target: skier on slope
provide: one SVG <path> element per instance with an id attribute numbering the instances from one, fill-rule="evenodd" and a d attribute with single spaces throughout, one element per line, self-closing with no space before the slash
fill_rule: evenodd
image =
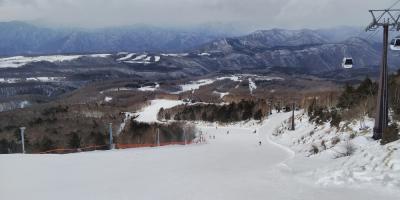
<path id="1" fill-rule="evenodd" d="M 262 143 L 260 140 L 259 143 L 260 147 Z"/>

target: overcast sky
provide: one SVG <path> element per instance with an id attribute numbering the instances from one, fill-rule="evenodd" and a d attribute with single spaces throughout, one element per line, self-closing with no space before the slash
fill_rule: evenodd
<path id="1" fill-rule="evenodd" d="M 367 10 L 373 8 L 388 8 L 395 0 L 0 0 L 0 21 L 10 21 L 14 20 L 33 21 L 60 26 L 86 27 L 91 28 L 140 24 L 146 24 L 160 26 L 183 26 L 210 23 L 229 23 L 240 24 L 250 29 L 271 28 L 275 27 L 282 28 L 312 28 L 329 27 L 341 25 L 363 26 L 368 24 L 371 19 Z"/>

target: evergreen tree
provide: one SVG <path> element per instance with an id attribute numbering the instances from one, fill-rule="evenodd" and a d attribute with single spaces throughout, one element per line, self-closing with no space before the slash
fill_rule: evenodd
<path id="1" fill-rule="evenodd" d="M 81 146 L 81 139 L 79 135 L 75 132 L 72 132 L 72 133 L 70 137 L 69 143 L 68 143 L 71 148 L 80 148 Z"/>
<path id="2" fill-rule="evenodd" d="M 256 113 L 255 111 L 253 118 L 256 120 L 261 120 L 263 116 L 261 109 L 259 109 Z"/>

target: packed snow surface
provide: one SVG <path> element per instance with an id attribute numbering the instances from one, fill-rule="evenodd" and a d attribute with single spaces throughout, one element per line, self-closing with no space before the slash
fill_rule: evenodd
<path id="1" fill-rule="evenodd" d="M 166 109 L 171 108 L 184 103 L 183 101 L 170 100 L 162 99 L 158 99 L 156 100 L 152 100 L 150 103 L 150 105 L 144 108 L 139 112 L 136 114 L 138 114 L 138 118 L 136 118 L 137 121 L 144 122 L 157 122 L 157 115 L 160 109 L 162 108 Z"/>
<path id="2" fill-rule="evenodd" d="M 378 199 L 395 200 L 400 198 L 400 194 L 396 191 L 378 185 L 362 186 L 355 184 L 321 186 L 311 179 L 298 175 L 296 171 L 297 166 L 284 164 L 294 156 L 294 152 L 282 146 L 272 142 L 269 137 L 284 121 L 290 117 L 290 113 L 282 113 L 273 115 L 261 124 L 221 126 L 214 126 L 210 125 L 198 126 L 198 130 L 208 139 L 207 144 L 196 144 L 184 146 L 173 146 L 154 148 L 147 148 L 124 150 L 102 151 L 62 155 L 0 155 L 0 192 L 2 199 L 13 200 L 29 199 L 34 200 L 79 200 L 94 199 L 99 200 L 122 199 L 130 199 L 151 200 L 155 199 L 170 200 L 188 199 L 192 200 L 219 199 L 241 200 L 245 199 L 302 200 L 334 200 L 341 199 L 364 200 L 374 200 Z M 173 103 L 169 101 L 152 102 L 151 110 Z"/>

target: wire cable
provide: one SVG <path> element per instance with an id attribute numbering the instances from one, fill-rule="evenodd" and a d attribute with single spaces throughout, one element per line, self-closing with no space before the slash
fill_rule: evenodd
<path id="1" fill-rule="evenodd" d="M 391 5 L 388 9 L 388 10 L 391 9 L 399 3 L 400 3 L 400 0 L 396 0 L 396 2 Z"/>

